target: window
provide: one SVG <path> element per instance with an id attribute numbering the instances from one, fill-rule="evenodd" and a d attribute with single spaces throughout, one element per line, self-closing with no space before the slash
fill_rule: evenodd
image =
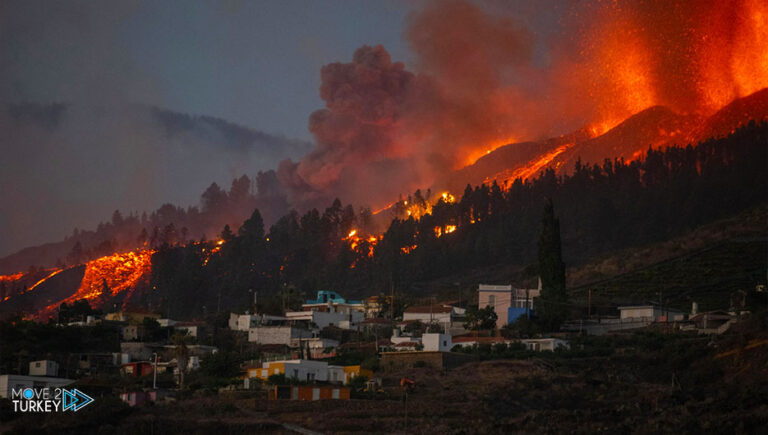
<path id="1" fill-rule="evenodd" d="M 489 295 L 488 304 L 490 307 L 495 308 L 495 295 Z"/>
<path id="2" fill-rule="evenodd" d="M 443 342 L 443 346 L 446 347 L 447 347 L 447 342 L 445 339 Z"/>
<path id="3" fill-rule="evenodd" d="M 35 365 L 36 368 L 40 368 L 41 367 L 41 363 L 40 362 L 36 362 Z"/>

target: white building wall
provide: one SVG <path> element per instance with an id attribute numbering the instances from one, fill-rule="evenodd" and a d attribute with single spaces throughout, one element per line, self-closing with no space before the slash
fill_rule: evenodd
<path id="1" fill-rule="evenodd" d="M 55 361 L 49 360 L 42 360 L 38 361 L 33 361 L 29 363 L 29 376 L 49 376 L 54 377 L 58 375 L 58 371 L 59 365 Z"/>
<path id="2" fill-rule="evenodd" d="M 447 334 L 431 333 L 426 333 L 421 336 L 421 341 L 425 351 L 434 351 L 449 352 L 453 346 L 451 336 Z"/>
<path id="3" fill-rule="evenodd" d="M 286 378 L 295 378 L 302 381 L 309 381 L 313 380 L 318 381 L 329 381 L 329 367 L 326 362 L 307 360 L 293 360 L 291 361 L 286 361 L 284 365 Z"/>
<path id="4" fill-rule="evenodd" d="M 236 321 L 236 330 L 241 331 L 247 331 L 252 328 L 256 327 L 257 322 L 256 319 L 256 315 L 246 314 L 244 315 L 239 315 Z"/>

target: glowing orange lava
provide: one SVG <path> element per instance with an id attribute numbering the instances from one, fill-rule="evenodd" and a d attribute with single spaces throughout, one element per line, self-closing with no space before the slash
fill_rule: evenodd
<path id="1" fill-rule="evenodd" d="M 35 288 L 52 277 L 62 272 L 65 269 L 56 269 L 51 273 L 44 278 L 38 281 L 27 290 L 27 292 L 34 290 Z"/>
<path id="2" fill-rule="evenodd" d="M 127 290 L 133 290 L 140 281 L 148 278 L 151 266 L 151 257 L 154 251 L 145 250 L 136 252 L 118 253 L 93 260 L 86 263 L 86 269 L 80 286 L 77 292 L 59 303 L 64 302 L 70 303 L 80 299 L 95 300 L 111 297 Z"/>

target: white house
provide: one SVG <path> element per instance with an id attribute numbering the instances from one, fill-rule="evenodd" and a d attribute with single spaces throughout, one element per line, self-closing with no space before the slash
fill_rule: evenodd
<path id="1" fill-rule="evenodd" d="M 452 340 L 451 336 L 447 334 L 435 333 L 424 333 L 421 338 L 421 342 L 423 346 L 423 351 L 433 351 L 450 352 L 453 346 Z"/>
<path id="2" fill-rule="evenodd" d="M 42 360 L 38 361 L 33 361 L 29 363 L 29 376 L 45 376 L 56 377 L 58 374 L 59 366 L 57 362 L 50 360 Z"/>
<path id="3" fill-rule="evenodd" d="M 567 341 L 557 338 L 539 338 L 535 339 L 521 339 L 520 342 L 524 344 L 529 350 L 538 351 L 553 351 L 559 348 L 568 349 L 569 345 Z"/>
<path id="4" fill-rule="evenodd" d="M 179 323 L 175 320 L 174 320 L 167 318 L 162 318 L 157 320 L 159 325 L 162 327 L 169 327 L 173 326 L 177 323 Z"/>
<path id="5" fill-rule="evenodd" d="M 678 310 L 652 305 L 643 305 L 639 306 L 626 306 L 618 307 L 620 314 L 620 318 L 621 322 L 659 322 L 682 321 L 684 318 L 684 313 Z"/>
<path id="6" fill-rule="evenodd" d="M 488 306 L 492 307 L 497 315 L 497 326 L 499 328 L 512 322 L 522 315 L 530 311 L 533 307 L 533 299 L 540 296 L 540 280 L 538 289 L 525 289 L 515 288 L 510 285 L 492 285 L 480 284 L 478 288 L 478 307 L 481 308 Z"/>

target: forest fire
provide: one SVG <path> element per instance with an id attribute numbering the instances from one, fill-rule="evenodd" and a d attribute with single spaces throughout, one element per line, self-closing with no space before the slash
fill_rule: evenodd
<path id="1" fill-rule="evenodd" d="M 349 232 L 348 236 L 341 239 L 350 243 L 350 247 L 353 251 L 357 251 L 359 247 L 367 248 L 367 252 L 364 253 L 371 259 L 374 255 L 374 249 L 379 240 L 384 236 L 380 235 L 378 236 L 370 235 L 367 237 L 362 237 L 358 236 L 358 229 L 353 229 Z M 350 267 L 354 268 L 354 264 Z"/>

